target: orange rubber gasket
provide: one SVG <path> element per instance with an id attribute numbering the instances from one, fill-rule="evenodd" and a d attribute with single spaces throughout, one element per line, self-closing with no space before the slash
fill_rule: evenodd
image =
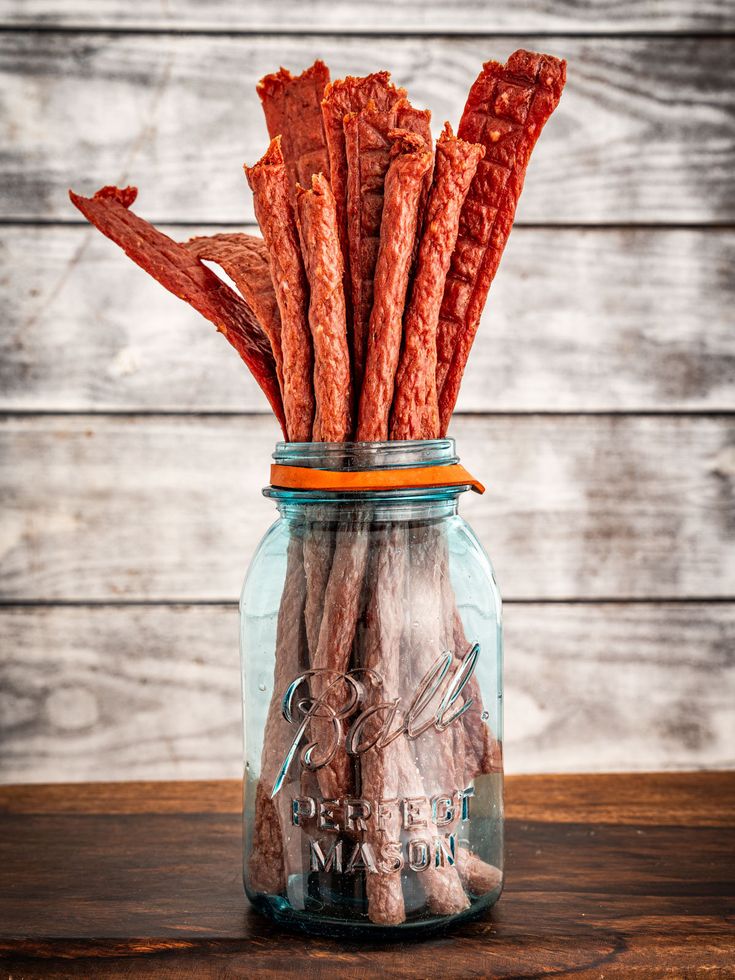
<path id="1" fill-rule="evenodd" d="M 349 471 L 345 472 L 276 464 L 271 464 L 271 485 L 275 488 L 298 490 L 317 490 L 338 492 L 422 489 L 457 486 L 468 486 L 480 495 L 486 491 L 484 485 L 477 480 L 460 464 L 374 470 Z"/>

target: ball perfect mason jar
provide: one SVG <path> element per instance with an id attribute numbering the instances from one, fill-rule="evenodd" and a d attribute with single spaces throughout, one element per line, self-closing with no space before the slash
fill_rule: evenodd
<path id="1" fill-rule="evenodd" d="M 272 483 L 263 493 L 274 501 L 280 517 L 263 538 L 250 566 L 241 596 L 241 642 L 245 761 L 244 800 L 244 885 L 251 903 L 276 921 L 315 933 L 380 938 L 437 930 L 481 912 L 498 899 L 502 886 L 503 839 L 501 602 L 488 556 L 458 511 L 459 499 L 472 482 L 458 464 L 453 439 L 375 443 L 281 443 L 275 449 Z"/>

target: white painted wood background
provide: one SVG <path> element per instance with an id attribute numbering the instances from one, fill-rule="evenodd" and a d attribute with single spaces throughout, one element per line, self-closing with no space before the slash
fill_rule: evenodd
<path id="1" fill-rule="evenodd" d="M 735 505 L 735 230 L 734 7 L 729 1 L 482 0 L 272 1 L 0 0 L 0 291 L 0 450 L 2 507 L 0 585 L 0 781 L 237 776 L 240 756 L 236 595 L 251 552 L 274 512 L 259 495 L 276 431 L 257 389 L 230 350 L 206 323 L 144 276 L 70 208 L 65 191 L 128 181 L 141 186 L 138 210 L 176 237 L 253 222 L 240 164 L 257 158 L 266 142 L 254 81 L 281 63 L 298 70 L 322 55 L 337 75 L 389 67 L 418 103 L 433 108 L 435 127 L 459 117 L 465 94 L 482 61 L 527 45 L 568 58 L 568 90 L 532 161 L 517 225 L 493 288 L 453 426 L 463 458 L 491 487 L 464 509 L 493 558 L 507 603 L 506 728 L 509 772 L 732 766 L 735 762 Z"/>

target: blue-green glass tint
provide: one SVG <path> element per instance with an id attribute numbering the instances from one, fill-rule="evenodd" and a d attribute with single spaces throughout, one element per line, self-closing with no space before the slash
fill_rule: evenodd
<path id="1" fill-rule="evenodd" d="M 356 493 L 269 490 L 280 516 L 263 539 L 250 566 L 241 598 L 242 691 L 245 724 L 244 879 L 247 895 L 258 908 L 281 923 L 324 934 L 387 938 L 437 930 L 476 914 L 496 901 L 502 886 L 503 833 L 501 601 L 487 554 L 457 510 L 463 487 Z M 452 439 L 417 442 L 334 444 L 278 444 L 276 462 L 338 470 L 447 465 L 458 461 Z"/>

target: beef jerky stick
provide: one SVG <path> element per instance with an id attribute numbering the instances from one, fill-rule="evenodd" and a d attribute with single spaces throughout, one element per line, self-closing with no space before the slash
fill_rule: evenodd
<path id="1" fill-rule="evenodd" d="M 456 787 L 462 789 L 469 788 L 478 775 L 502 770 L 498 742 L 494 739 L 490 727 L 482 721 L 483 709 L 482 697 L 477 675 L 473 673 L 462 693 L 463 702 L 472 701 L 471 705 L 451 728 L 453 740 L 453 756 Z M 441 584 L 443 615 L 443 633 L 445 649 L 451 650 L 457 659 L 464 659 L 471 649 L 464 632 L 449 574 L 449 555 L 446 534 L 439 529 L 437 536 L 435 559 Z M 502 875 L 498 868 L 484 861 L 460 841 L 457 852 L 457 865 L 461 879 L 467 891 L 475 895 L 481 895 L 493 890 L 501 883 Z"/>
<path id="2" fill-rule="evenodd" d="M 477 854 L 465 847 L 459 846 L 457 853 L 457 865 L 460 877 L 468 891 L 474 896 L 483 896 L 493 891 L 502 883 L 503 875 L 499 868 L 482 860 Z"/>
<path id="3" fill-rule="evenodd" d="M 360 400 L 357 441 L 381 441 L 387 439 L 390 408 L 393 400 L 395 374 L 400 354 L 403 314 L 417 224 L 418 206 L 424 177 L 432 163 L 432 156 L 422 137 L 403 131 L 392 130 L 390 135 L 394 140 L 391 163 L 385 180 L 385 201 L 381 223 L 380 246 L 376 267 L 373 306 L 370 316 L 365 374 Z"/>
<path id="4" fill-rule="evenodd" d="M 412 624 L 407 661 L 410 671 L 412 689 L 417 690 L 421 681 L 446 649 L 446 628 L 443 615 L 441 572 L 438 562 L 438 540 L 435 526 L 429 522 L 416 524 L 410 539 L 409 581 Z M 412 743 L 419 770 L 423 776 L 424 796 L 431 798 L 454 789 L 450 784 L 455 780 L 454 741 L 453 724 L 440 733 L 432 726 Z M 429 908 L 436 914 L 454 914 L 470 905 L 455 865 L 446 854 L 445 863 L 437 867 L 433 865 L 420 874 Z M 440 690 L 421 715 L 428 720 L 437 709 L 441 694 Z"/>
<path id="5" fill-rule="evenodd" d="M 85 198 L 70 191 L 70 199 L 83 215 L 105 235 L 121 247 L 131 259 L 171 292 L 181 298 L 213 323 L 239 353 L 268 399 L 285 434 L 287 429 L 274 358 L 268 341 L 248 304 L 206 267 L 184 246 L 174 241 L 129 210 L 137 194 L 136 188 L 104 187 L 91 198 Z"/>
<path id="6" fill-rule="evenodd" d="M 216 235 L 195 237 L 184 244 L 197 258 L 218 264 L 231 279 L 255 314 L 270 343 L 273 353 L 282 393 L 284 388 L 280 314 L 270 273 L 268 249 L 263 239 L 243 233 L 221 233 Z"/>
<path id="7" fill-rule="evenodd" d="M 502 772 L 502 749 L 489 726 L 482 721 L 483 706 L 480 686 L 477 677 L 473 674 L 463 692 L 463 700 L 472 699 L 473 705 L 462 717 L 463 725 L 467 738 L 464 779 L 468 782 L 479 775 Z M 452 647 L 458 657 L 464 658 L 471 646 L 467 639 L 452 589 L 447 576 L 450 609 L 449 613 L 452 629 L 453 640 Z"/>
<path id="8" fill-rule="evenodd" d="M 290 203 L 288 182 L 278 137 L 271 142 L 265 156 L 251 168 L 244 168 L 253 193 L 255 212 L 268 250 L 271 276 L 281 317 L 281 343 L 283 358 L 284 402 L 289 441 L 308 441 L 311 437 L 314 415 L 314 395 L 312 387 L 313 351 L 307 316 L 308 304 L 308 287 L 302 261 L 293 209 Z"/>
<path id="9" fill-rule="evenodd" d="M 305 611 L 305 620 L 308 648 L 312 658 L 316 653 L 322 616 L 323 602 L 332 562 L 332 554 L 334 542 L 331 530 L 324 526 L 326 519 L 322 509 L 315 507 L 316 513 L 306 528 L 304 535 L 304 566 L 307 582 L 307 595 Z"/>
<path id="10" fill-rule="evenodd" d="M 369 536 L 367 523 L 358 516 L 355 521 L 341 524 L 337 530 L 331 570 L 324 594 L 323 610 L 316 649 L 311 659 L 311 668 L 317 672 L 312 679 L 312 697 L 319 699 L 327 698 L 328 705 L 344 704 L 346 692 L 343 684 L 338 684 L 328 696 L 327 691 L 337 675 L 348 671 L 357 621 L 360 610 L 362 589 L 367 563 Z M 317 771 L 319 785 L 324 799 L 337 799 L 347 794 L 352 779 L 351 759 L 345 751 L 345 742 L 342 736 L 336 752 L 329 762 Z M 319 744 L 315 757 L 320 758 L 334 737 L 334 728 L 330 719 L 323 713 L 312 719 L 311 729 L 312 739 Z"/>
<path id="11" fill-rule="evenodd" d="M 457 397 L 462 376 L 491 283 L 497 270 L 514 218 L 531 152 L 544 125 L 558 104 L 566 78 L 566 63 L 550 56 L 519 50 L 512 55 L 505 66 L 495 62 L 487 62 L 471 88 L 458 131 L 459 138 L 483 144 L 486 151 L 485 159 L 479 164 L 462 211 L 457 242 L 446 284 L 437 336 L 438 361 L 437 382 L 442 433 L 446 432 Z"/>
<path id="12" fill-rule="evenodd" d="M 382 747 L 373 746 L 360 756 L 361 785 L 360 794 L 374 809 L 366 825 L 365 840 L 375 858 L 376 868 L 368 873 L 366 884 L 369 919 L 376 924 L 394 925 L 405 921 L 406 913 L 400 870 L 388 871 L 392 863 L 401 852 L 401 821 L 397 806 L 386 808 L 383 814 L 378 814 L 381 801 L 423 797 L 422 781 L 405 738 L 401 737 Z M 373 673 L 374 683 L 380 688 L 376 699 L 387 704 L 402 695 L 401 643 L 405 605 L 404 585 L 406 580 L 408 553 L 405 529 L 398 524 L 386 528 L 377 544 L 376 565 L 371 577 L 373 583 L 366 619 L 366 628 L 360 665 Z"/>
<path id="13" fill-rule="evenodd" d="M 249 867 L 250 885 L 256 891 L 272 894 L 284 894 L 288 867 L 294 864 L 301 831 L 291 821 L 291 795 L 286 784 L 272 797 L 275 782 L 293 737 L 293 730 L 281 716 L 282 698 L 288 686 L 298 676 L 302 666 L 301 653 L 303 646 L 303 617 L 306 587 L 300 539 L 293 537 L 289 540 L 285 581 L 278 614 L 273 689 L 264 732 L 260 777 L 256 791 L 254 828 Z"/>
<path id="14" fill-rule="evenodd" d="M 391 131 L 402 128 L 423 137 L 428 149 L 431 145 L 430 112 L 414 109 L 406 99 L 400 99 L 388 109 L 378 109 L 373 101 L 360 111 L 347 115 L 344 120 L 344 135 L 347 164 L 347 236 L 352 306 L 352 337 L 353 371 L 357 399 L 359 400 L 364 373 L 368 328 L 374 293 L 373 287 L 381 232 L 381 223 L 384 206 L 384 186 L 394 142 L 390 135 Z M 421 198 L 424 194 L 426 179 L 431 177 L 428 170 L 424 175 Z M 418 228 L 422 213 L 419 208 Z"/>
<path id="15" fill-rule="evenodd" d="M 448 123 L 436 145 L 436 162 L 409 305 L 403 323 L 403 344 L 399 368 L 396 376 L 395 395 L 391 418 L 391 439 L 437 439 L 440 427 L 436 381 L 436 332 L 446 277 L 457 236 L 460 212 L 478 164 L 484 153 L 484 147 L 455 138 Z"/>
<path id="16" fill-rule="evenodd" d="M 334 199 L 324 175 L 315 175 L 309 189 L 297 188 L 297 204 L 302 245 L 311 288 L 309 318 L 315 349 L 315 377 L 316 415 L 313 435 L 314 441 L 341 442 L 349 438 L 352 430 L 350 372 L 342 278 L 343 267 L 337 232 Z M 368 529 L 358 520 L 355 524 L 337 528 L 333 554 L 328 533 L 308 536 L 307 555 L 311 571 L 307 604 L 312 669 L 319 671 L 312 678 L 312 697 L 321 700 L 337 674 L 347 672 L 358 614 L 367 553 Z M 324 798 L 334 799 L 347 792 L 351 781 L 351 765 L 342 741 L 333 759 L 316 773 Z M 312 720 L 311 735 L 322 751 L 333 735 L 333 725 L 322 716 Z M 332 705 L 344 698 L 343 685 L 338 685 L 327 701 Z M 322 612 L 318 632 L 316 626 L 320 601 Z"/>
<path id="17" fill-rule="evenodd" d="M 317 60 L 313 65 L 296 77 L 282 67 L 278 72 L 267 75 L 258 82 L 257 89 L 263 108 L 269 134 L 272 139 L 281 135 L 283 156 L 288 174 L 292 198 L 295 203 L 295 185 L 309 186 L 313 174 L 322 173 L 329 178 L 329 161 L 321 105 L 325 90 L 330 80 L 329 69 L 323 61 Z"/>
<path id="18" fill-rule="evenodd" d="M 345 284 L 350 283 L 347 229 L 347 162 L 343 124 L 344 117 L 363 108 L 371 101 L 379 112 L 388 108 L 406 95 L 405 89 L 397 88 L 390 82 L 390 73 L 383 71 L 363 77 L 348 76 L 330 83 L 326 88 L 322 105 L 322 111 L 325 136 L 328 150 L 330 182 L 335 201 L 339 239 L 345 266 Z M 349 286 L 345 300 L 350 301 Z"/>
<path id="19" fill-rule="evenodd" d="M 343 262 L 337 233 L 335 203 L 329 184 L 323 175 L 314 175 L 310 189 L 297 188 L 297 206 L 302 247 L 310 288 L 309 320 L 315 353 L 314 382 L 316 409 L 313 431 L 313 441 L 341 442 L 349 438 L 352 430 L 352 406 L 349 352 L 347 342 L 345 307 L 343 288 Z"/>

